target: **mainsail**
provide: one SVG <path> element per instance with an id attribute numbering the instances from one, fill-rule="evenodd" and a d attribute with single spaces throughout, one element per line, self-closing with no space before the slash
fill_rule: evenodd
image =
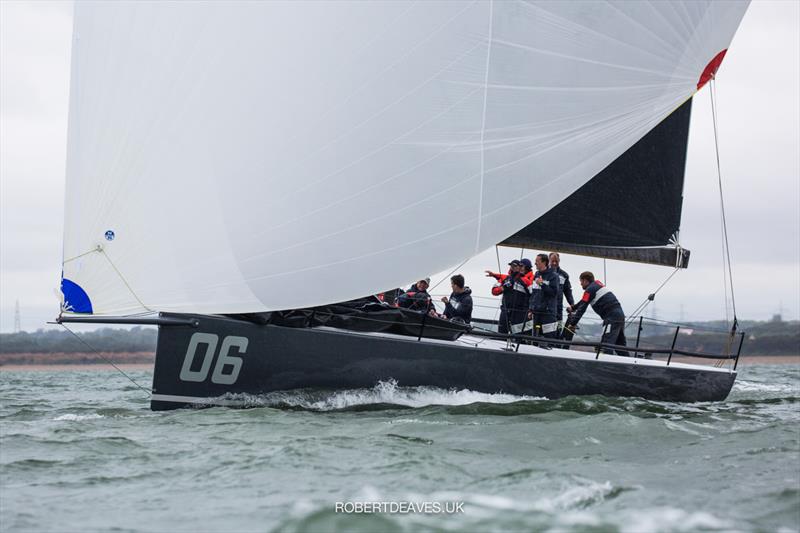
<path id="1" fill-rule="evenodd" d="M 688 100 L 715 71 L 745 11 L 747 2 L 488 2 L 223 2 L 217 3 L 77 2 L 75 8 L 67 167 L 63 277 L 64 311 L 77 313 L 130 314 L 145 311 L 236 313 L 304 307 L 342 301 L 385 289 L 452 265 L 514 235 L 577 191 Z"/>
<path id="2" fill-rule="evenodd" d="M 593 178 L 541 217 L 501 243 L 510 246 L 557 251 L 599 257 L 685 268 L 688 267 L 689 251 L 678 245 L 683 195 L 684 176 L 691 110 L 691 100 L 689 100 Z"/>

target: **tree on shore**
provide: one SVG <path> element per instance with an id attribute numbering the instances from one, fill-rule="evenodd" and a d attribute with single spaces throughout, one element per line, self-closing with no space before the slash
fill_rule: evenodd
<path id="1" fill-rule="evenodd" d="M 82 353 L 92 351 L 119 353 L 124 352 L 154 352 L 156 347 L 157 329 L 153 327 L 135 327 L 131 329 L 123 329 L 105 328 L 94 331 L 77 333 L 80 340 L 67 331 L 49 330 L 38 330 L 34 332 L 23 332 L 7 334 L 0 334 L 0 353 Z"/>

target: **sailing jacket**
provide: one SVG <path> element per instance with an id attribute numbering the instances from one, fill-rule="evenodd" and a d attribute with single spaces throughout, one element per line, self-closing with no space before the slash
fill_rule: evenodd
<path id="1" fill-rule="evenodd" d="M 430 309 L 431 299 L 429 294 L 424 290 L 419 290 L 415 284 L 410 287 L 407 291 L 399 296 L 396 301 L 399 307 L 405 308 L 418 311 L 426 312 Z"/>
<path id="2" fill-rule="evenodd" d="M 575 305 L 571 284 L 568 273 L 559 267 L 555 270 L 559 278 L 559 294 L 556 296 L 557 304 L 556 316 L 559 321 L 563 316 L 563 300 L 565 296 L 569 305 Z"/>
<path id="3" fill-rule="evenodd" d="M 508 274 L 503 274 L 490 272 L 489 275 L 495 278 L 496 282 L 491 289 L 491 294 L 494 296 L 501 296 L 503 293 L 503 282 L 511 273 L 510 269 Z"/>
<path id="4" fill-rule="evenodd" d="M 518 312 L 523 311 L 526 313 L 529 306 L 531 285 L 533 278 L 533 273 L 531 272 L 524 274 L 518 272 L 507 275 L 502 283 L 503 291 L 503 305 L 510 311 L 514 311 Z M 511 319 L 513 324 L 517 322 L 516 317 Z"/>
<path id="5" fill-rule="evenodd" d="M 459 294 L 454 292 L 450 295 L 448 303 L 445 304 L 444 317 L 448 319 L 461 318 L 466 323 L 470 323 L 473 306 L 473 302 L 471 296 L 471 290 L 469 287 L 465 287 L 463 292 Z"/>
<path id="6" fill-rule="evenodd" d="M 530 301 L 530 308 L 533 312 L 551 315 L 555 319 L 557 307 L 557 303 L 556 299 L 559 294 L 559 276 L 553 269 L 549 268 L 547 270 L 541 271 L 536 271 L 533 284 L 531 286 L 532 295 Z M 541 285 L 535 282 L 536 279 L 542 279 Z"/>
<path id="7" fill-rule="evenodd" d="M 576 325 L 590 304 L 593 310 L 602 318 L 604 322 L 624 320 L 625 316 L 620 303 L 613 293 L 599 281 L 596 280 L 587 287 L 581 299 L 574 307 L 575 310 L 570 322 Z"/>

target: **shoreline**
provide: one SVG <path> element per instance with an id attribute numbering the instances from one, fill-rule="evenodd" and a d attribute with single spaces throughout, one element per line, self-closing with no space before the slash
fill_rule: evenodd
<path id="1" fill-rule="evenodd" d="M 114 367 L 107 363 L 99 362 L 101 363 L 89 363 L 67 364 L 60 363 L 52 364 L 43 363 L 41 364 L 0 364 L 0 373 L 5 372 L 34 371 L 115 371 Z M 153 363 L 115 363 L 116 367 L 123 370 L 153 370 Z"/>

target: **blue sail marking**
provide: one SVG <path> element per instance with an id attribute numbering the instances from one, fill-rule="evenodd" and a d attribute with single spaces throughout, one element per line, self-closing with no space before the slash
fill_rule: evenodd
<path id="1" fill-rule="evenodd" d="M 92 314 L 93 310 L 91 301 L 87 293 L 76 283 L 66 278 L 62 278 L 61 289 L 64 299 L 63 310 L 76 313 L 85 313 Z"/>

